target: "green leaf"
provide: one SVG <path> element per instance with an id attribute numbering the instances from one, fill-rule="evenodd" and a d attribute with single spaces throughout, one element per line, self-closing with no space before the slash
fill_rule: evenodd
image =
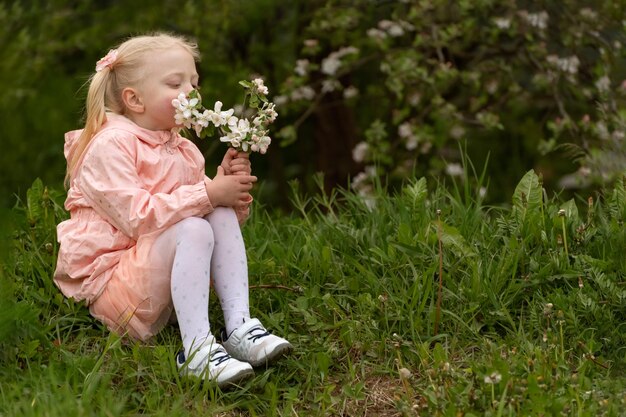
<path id="1" fill-rule="evenodd" d="M 281 138 L 280 146 L 285 147 L 294 143 L 297 139 L 297 131 L 293 125 L 289 125 L 284 127 L 279 131 L 277 133 L 277 137 Z"/>
<path id="2" fill-rule="evenodd" d="M 33 183 L 30 188 L 27 192 L 26 200 L 27 206 L 27 216 L 28 222 L 32 225 L 36 224 L 38 220 L 42 219 L 43 212 L 42 197 L 44 189 L 43 183 L 39 177 Z"/>
<path id="3" fill-rule="evenodd" d="M 201 100 L 201 96 L 198 90 L 194 89 L 189 92 L 188 96 L 190 99 L 197 98 L 200 100 Z"/>
<path id="4" fill-rule="evenodd" d="M 576 224 L 580 223 L 579 215 L 577 207 L 573 199 L 570 199 L 570 200 L 563 204 L 560 208 L 564 210 L 565 210 L 565 215 L 567 220 L 575 222 Z"/>
<path id="5" fill-rule="evenodd" d="M 626 172 L 616 183 L 611 197 L 609 206 L 609 210 L 613 218 L 618 221 L 626 221 Z"/>
<path id="6" fill-rule="evenodd" d="M 444 252 L 448 249 L 452 251 L 458 258 L 471 257 L 475 256 L 477 255 L 461 234 L 456 227 L 441 223 L 441 238 Z M 439 229 L 438 221 L 433 221 L 431 224 L 431 232 L 430 239 L 431 243 L 438 238 Z"/>
<path id="7" fill-rule="evenodd" d="M 427 194 L 427 186 L 426 179 L 423 177 L 416 181 L 411 183 L 403 188 L 403 192 L 409 197 L 414 206 L 421 203 L 426 198 Z"/>
<path id="8" fill-rule="evenodd" d="M 512 214 L 519 227 L 530 222 L 534 222 L 539 220 L 541 214 L 540 212 L 542 204 L 542 190 L 539 183 L 539 178 L 533 170 L 528 171 L 517 185 L 513 195 L 513 207 Z"/>

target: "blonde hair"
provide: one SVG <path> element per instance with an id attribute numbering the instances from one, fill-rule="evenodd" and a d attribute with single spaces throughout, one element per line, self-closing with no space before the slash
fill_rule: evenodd
<path id="1" fill-rule="evenodd" d="M 114 62 L 100 71 L 93 73 L 88 82 L 89 86 L 85 108 L 85 126 L 77 140 L 72 144 L 68 154 L 68 164 L 65 179 L 65 183 L 68 187 L 75 170 L 82 159 L 84 153 L 93 137 L 106 121 L 106 111 L 124 115 L 125 108 L 121 95 L 124 88 L 136 86 L 144 76 L 142 69 L 147 62 L 147 55 L 156 51 L 169 49 L 177 46 L 186 49 L 198 62 L 199 54 L 197 45 L 184 37 L 165 33 L 157 33 L 129 38 L 116 48 L 117 56 Z"/>

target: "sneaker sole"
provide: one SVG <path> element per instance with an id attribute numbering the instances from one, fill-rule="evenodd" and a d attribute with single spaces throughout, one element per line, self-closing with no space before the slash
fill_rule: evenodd
<path id="1" fill-rule="evenodd" d="M 215 383 L 221 388 L 225 388 L 229 386 L 233 386 L 238 384 L 238 383 L 251 378 L 254 376 L 254 370 L 251 368 L 243 368 L 231 375 L 226 378 L 220 374 L 210 379 L 207 379 L 201 375 L 194 374 L 193 372 L 189 372 L 186 370 L 179 369 L 179 374 L 181 377 L 192 378 L 196 379 L 202 382 L 211 383 Z M 225 378 L 220 380 L 220 377 Z"/>
<path id="2" fill-rule="evenodd" d="M 254 375 L 254 370 L 250 368 L 245 369 L 241 369 L 236 373 L 223 380 L 219 380 L 221 375 L 218 375 L 216 379 L 218 387 L 223 388 L 234 386 L 243 381 L 252 378 Z"/>
<path id="3" fill-rule="evenodd" d="M 253 367 L 268 366 L 287 354 L 293 349 L 291 344 L 287 343 L 283 343 L 276 346 L 269 352 L 268 351 L 265 358 L 259 361 L 249 362 Z"/>

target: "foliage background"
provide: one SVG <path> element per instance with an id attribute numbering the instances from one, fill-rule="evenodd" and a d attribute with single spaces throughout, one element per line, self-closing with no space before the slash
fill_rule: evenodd
<path id="1" fill-rule="evenodd" d="M 345 1 L 294 0 L 220 1 L 19 0 L 0 4 L 0 120 L 3 151 L 0 155 L 1 228 L 14 227 L 10 240 L 0 240 L 0 253 L 9 257 L 0 272 L 0 415 L 95 415 L 182 415 L 195 414 L 246 415 L 357 415 L 366 413 L 396 415 L 622 415 L 626 401 L 624 371 L 626 178 L 609 185 L 624 168 L 624 2 L 491 0 Z M 253 165 L 263 180 L 251 222 L 245 227 L 256 314 L 303 349 L 259 375 L 240 391 L 225 393 L 179 380 L 172 359 L 180 344 L 174 327 L 160 334 L 157 347 L 123 342 L 90 318 L 85 308 L 62 297 L 50 279 L 56 256 L 55 225 L 68 215 L 62 208 L 63 132 L 79 127 L 85 83 L 99 57 L 127 36 L 154 30 L 176 31 L 197 38 L 204 58 L 200 65 L 204 97 L 234 104 L 241 99 L 237 81 L 260 73 L 282 102 L 275 146 Z M 209 161 L 220 158 L 218 144 L 199 142 Z M 352 175 L 357 194 L 328 188 L 348 184 Z M 437 308 L 437 278 L 443 277 L 442 308 Z M 580 194 L 572 200 L 561 190 L 566 183 Z M 277 214 L 273 207 L 292 207 L 290 214 Z"/>
<path id="2" fill-rule="evenodd" d="M 313 189 L 312 173 L 324 171 L 327 189 L 365 171 L 358 179 L 361 193 L 371 191 L 372 173 L 394 184 L 415 175 L 459 175 L 460 148 L 480 167 L 487 165 L 490 186 L 486 201 L 507 202 L 518 179 L 531 167 L 542 173 L 548 192 L 609 182 L 624 165 L 624 76 L 624 2 L 489 0 L 450 3 L 442 0 L 400 1 L 366 0 L 332 1 L 236 0 L 139 1 L 67 0 L 38 1 L 19 0 L 0 4 L 0 89 L 0 121 L 4 151 L 0 156 L 1 205 L 11 206 L 37 176 L 52 186 L 61 186 L 65 165 L 62 155 L 63 133 L 79 127 L 85 90 L 83 84 L 93 70 L 94 64 L 109 48 L 131 35 L 157 30 L 179 32 L 197 39 L 204 59 L 199 66 L 206 101 L 220 99 L 230 106 L 242 99 L 237 81 L 260 73 L 281 102 L 274 146 L 267 157 L 254 159 L 255 169 L 264 179 L 264 202 L 285 206 L 288 180 L 299 178 L 305 190 Z M 208 172 L 222 150 L 214 143 L 199 142 L 208 159 Z M 357 51 L 339 58 L 337 71 L 328 70 L 329 59 L 349 47 Z M 575 173 L 582 166 L 583 182 L 562 181 L 566 174 Z M 352 151 L 360 143 L 366 143 L 369 151 L 355 160 Z M 314 92 L 309 101 L 296 97 L 304 86 Z M 390 24 L 400 25 L 405 30 L 396 37 Z"/>

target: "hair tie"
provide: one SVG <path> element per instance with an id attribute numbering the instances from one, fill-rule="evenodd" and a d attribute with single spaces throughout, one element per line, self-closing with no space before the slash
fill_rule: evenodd
<path id="1" fill-rule="evenodd" d="M 117 57 L 118 53 L 116 49 L 111 49 L 107 54 L 107 55 L 100 59 L 96 64 L 96 72 L 101 72 L 104 68 L 108 67 L 109 69 L 113 69 L 113 65 L 117 59 Z"/>

